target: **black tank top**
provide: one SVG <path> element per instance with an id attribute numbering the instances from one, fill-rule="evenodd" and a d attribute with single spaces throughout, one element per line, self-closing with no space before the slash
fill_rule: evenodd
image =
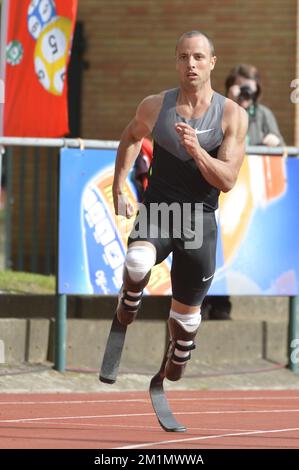
<path id="1" fill-rule="evenodd" d="M 205 211 L 214 211 L 218 206 L 219 190 L 211 185 L 205 180 L 192 157 L 187 153 L 185 149 L 180 143 L 179 137 L 173 126 L 178 122 L 185 122 L 197 130 L 198 139 L 200 144 L 212 157 L 217 158 L 217 153 L 223 139 L 223 133 L 221 125 L 225 100 L 224 96 L 214 91 L 210 106 L 204 115 L 197 119 L 188 120 L 178 115 L 176 109 L 176 105 L 179 89 L 175 88 L 166 92 L 160 112 L 152 133 L 154 144 L 153 158 L 149 174 L 149 184 L 144 196 L 144 202 L 180 202 L 203 203 Z"/>

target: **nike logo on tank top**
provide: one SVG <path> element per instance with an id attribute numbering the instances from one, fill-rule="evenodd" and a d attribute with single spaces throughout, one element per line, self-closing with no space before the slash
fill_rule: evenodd
<path id="1" fill-rule="evenodd" d="M 219 190 L 211 185 L 205 180 L 193 159 L 180 143 L 180 139 L 175 129 L 175 123 L 185 122 L 195 129 L 200 144 L 212 157 L 217 158 L 217 153 L 223 139 L 223 133 L 221 125 L 225 100 L 224 96 L 214 91 L 211 102 L 206 112 L 199 118 L 187 120 L 177 113 L 176 106 L 179 88 L 166 91 L 160 112 L 152 133 L 154 141 L 154 154 L 149 175 L 149 183 L 144 198 L 145 202 L 193 202 L 203 202 L 205 211 L 214 211 L 218 206 Z"/>

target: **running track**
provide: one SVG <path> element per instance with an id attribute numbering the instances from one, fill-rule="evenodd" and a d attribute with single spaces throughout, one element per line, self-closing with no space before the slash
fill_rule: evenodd
<path id="1" fill-rule="evenodd" d="M 188 429 L 186 433 L 166 433 L 160 427 L 153 412 L 148 394 L 143 392 L 101 393 L 84 394 L 80 393 L 46 394 L 0 394 L 0 449 L 28 449 L 49 448 L 80 449 L 191 449 L 260 449 L 286 449 L 299 448 L 299 390 L 282 390 L 270 391 L 193 391 L 167 392 L 168 399 L 176 416 Z"/>

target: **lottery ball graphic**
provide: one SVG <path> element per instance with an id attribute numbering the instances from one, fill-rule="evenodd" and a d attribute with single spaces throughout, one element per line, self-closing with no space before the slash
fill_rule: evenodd
<path id="1" fill-rule="evenodd" d="M 37 40 L 41 33 L 43 29 L 52 19 L 56 17 L 56 9 L 55 5 L 54 0 L 32 0 L 28 8 L 27 20 L 27 24 L 29 32 L 34 39 Z"/>
<path id="2" fill-rule="evenodd" d="M 69 46 L 71 38 L 71 31 L 72 27 L 70 19 L 63 17 L 58 17 L 44 28 L 36 43 L 34 54 L 34 61 L 35 71 L 42 86 L 50 93 L 57 95 L 61 95 L 63 92 L 64 83 L 69 53 Z"/>
<path id="3" fill-rule="evenodd" d="M 19 64 L 22 60 L 24 52 L 24 50 L 22 44 L 17 40 L 13 40 L 7 45 L 6 52 L 6 57 L 7 63 L 14 66 Z"/>

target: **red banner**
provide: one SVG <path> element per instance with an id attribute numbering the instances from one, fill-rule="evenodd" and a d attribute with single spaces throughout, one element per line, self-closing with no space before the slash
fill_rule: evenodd
<path id="1" fill-rule="evenodd" d="M 67 82 L 66 78 L 77 8 L 78 0 L 9 0 L 8 25 L 6 48 L 5 90 L 4 119 L 3 136 L 30 137 L 56 137 L 65 135 L 68 131 L 67 90 Z"/>

